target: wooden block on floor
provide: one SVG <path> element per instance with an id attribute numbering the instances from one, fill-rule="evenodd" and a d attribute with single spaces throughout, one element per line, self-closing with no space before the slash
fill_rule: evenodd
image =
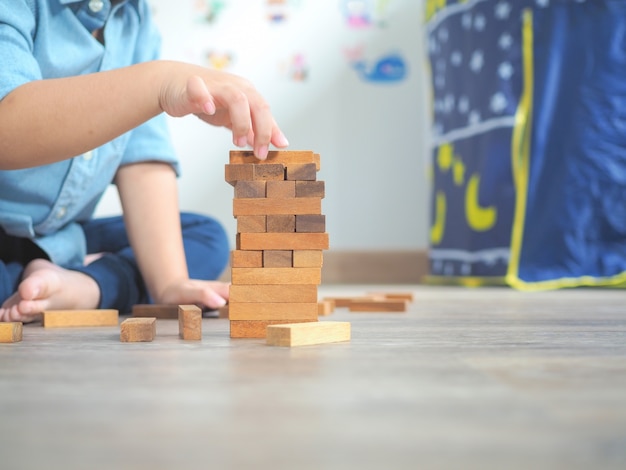
<path id="1" fill-rule="evenodd" d="M 178 305 L 172 304 L 137 304 L 132 306 L 132 317 L 153 317 L 159 319 L 178 319 Z"/>
<path id="2" fill-rule="evenodd" d="M 342 297 L 325 297 L 324 300 L 328 300 L 333 301 L 336 308 L 349 307 L 351 303 L 355 302 L 370 301 L 380 301 L 385 300 L 383 295 L 369 295 L 367 296 L 360 296 L 348 297 L 350 296 Z"/>
<path id="3" fill-rule="evenodd" d="M 369 300 L 353 301 L 348 305 L 349 311 L 354 312 L 407 312 L 407 301 L 400 299 L 384 299 L 382 300 Z"/>
<path id="4" fill-rule="evenodd" d="M 229 303 L 218 309 L 218 318 L 223 319 L 229 319 Z"/>
<path id="5" fill-rule="evenodd" d="M 14 343 L 22 341 L 23 335 L 23 322 L 2 322 L 0 325 L 0 343 Z"/>
<path id="6" fill-rule="evenodd" d="M 273 215 L 282 214 L 286 215 L 305 214 L 321 214 L 321 199 L 309 197 L 298 197 L 294 198 L 285 198 L 281 199 L 267 198 L 239 198 L 233 199 L 233 214 L 236 218 L 242 215 Z"/>
<path id="7" fill-rule="evenodd" d="M 284 180 L 285 172 L 285 168 L 283 164 L 277 163 L 279 164 L 267 164 L 263 165 L 251 164 L 227 164 L 225 167 L 225 180 L 230 184 L 234 186 L 236 181 L 280 180 Z"/>
<path id="8" fill-rule="evenodd" d="M 266 233 L 294 233 L 296 230 L 296 215 L 267 215 L 266 220 Z"/>
<path id="9" fill-rule="evenodd" d="M 49 310 L 43 312 L 43 326 L 47 328 L 78 327 L 95 327 L 118 326 L 119 318 L 119 314 L 118 310 L 108 309 L 95 309 L 91 310 Z"/>
<path id="10" fill-rule="evenodd" d="M 237 222 L 237 233 L 263 233 L 267 231 L 266 226 L 266 215 L 241 215 L 236 218 Z"/>
<path id="11" fill-rule="evenodd" d="M 230 338 L 265 338 L 268 325 L 289 324 L 293 324 L 294 320 L 235 320 L 237 321 L 230 320 Z M 304 322 L 317 322 L 317 320 L 301 320 Z"/>
<path id="12" fill-rule="evenodd" d="M 293 267 L 323 267 L 323 250 L 293 250 Z"/>
<path id="13" fill-rule="evenodd" d="M 247 303 L 235 303 L 230 304 L 229 315 L 230 320 L 284 320 L 295 321 L 306 320 L 313 321 L 317 320 L 318 312 L 317 303 L 287 303 L 283 302 L 277 303 L 265 303 L 261 302 Z"/>
<path id="14" fill-rule="evenodd" d="M 149 342 L 153 341 L 156 335 L 156 317 L 138 317 L 136 318 L 129 318 L 123 321 L 120 326 L 120 342 Z"/>
<path id="15" fill-rule="evenodd" d="M 319 198 L 323 199 L 325 196 L 325 181 L 295 181 L 295 197 L 298 198 L 304 197 L 305 198 Z"/>
<path id="16" fill-rule="evenodd" d="M 287 165 L 285 175 L 285 180 L 296 181 L 315 181 L 317 171 L 315 163 L 296 163 Z"/>
<path id="17" fill-rule="evenodd" d="M 229 157 L 229 163 L 233 164 L 252 163 L 263 165 L 277 163 L 281 163 L 287 165 L 297 163 L 315 163 L 318 172 L 320 168 L 320 155 L 310 151 L 287 151 L 283 150 L 279 151 L 270 151 L 266 160 L 258 160 L 251 151 L 231 150 Z"/>
<path id="18" fill-rule="evenodd" d="M 288 268 L 293 266 L 293 250 L 263 250 L 263 258 L 262 267 L 267 268 Z M 252 267 L 258 267 L 256 266 L 249 266 Z"/>
<path id="19" fill-rule="evenodd" d="M 319 214 L 301 214 L 295 216 L 295 231 L 302 233 L 324 233 L 326 230 L 325 215 Z"/>
<path id="20" fill-rule="evenodd" d="M 185 340 L 202 340 L 202 311 L 197 305 L 179 305 L 179 337 Z"/>
<path id="21" fill-rule="evenodd" d="M 317 302 L 317 285 L 309 284 L 311 285 L 235 285 L 231 284 L 229 290 L 229 302 L 231 305 L 237 302 L 266 302 L 270 303 L 277 302 Z"/>
<path id="22" fill-rule="evenodd" d="M 329 248 L 329 238 L 327 233 L 239 233 L 237 239 L 238 244 L 237 249 L 246 250 L 323 250 Z"/>
<path id="23" fill-rule="evenodd" d="M 266 181 L 266 198 L 292 198 L 296 197 L 295 186 L 295 181 Z"/>
<path id="24" fill-rule="evenodd" d="M 234 183 L 234 198 L 266 198 L 266 181 L 261 180 L 249 181 L 245 180 L 241 180 Z"/>
<path id="25" fill-rule="evenodd" d="M 231 255 L 230 264 L 231 268 L 243 267 L 250 268 L 260 268 L 264 266 L 264 252 L 260 250 L 252 251 L 232 250 Z"/>
<path id="26" fill-rule="evenodd" d="M 268 345 L 290 347 L 320 344 L 349 341 L 351 337 L 351 330 L 349 322 L 325 322 L 305 323 L 274 325 L 268 325 L 266 336 Z"/>
<path id="27" fill-rule="evenodd" d="M 382 296 L 386 299 L 405 300 L 409 302 L 413 302 L 414 296 L 412 292 L 373 292 L 369 295 Z"/>
<path id="28" fill-rule="evenodd" d="M 319 302 L 318 303 L 318 316 L 327 316 L 333 313 L 334 309 L 334 302 L 329 300 L 323 300 Z"/>
<path id="29" fill-rule="evenodd" d="M 282 285 L 293 284 L 299 285 L 308 284 L 313 284 L 317 285 L 321 284 L 321 268 L 231 268 L 231 282 L 236 285 L 253 284 L 257 285 L 278 284 Z"/>

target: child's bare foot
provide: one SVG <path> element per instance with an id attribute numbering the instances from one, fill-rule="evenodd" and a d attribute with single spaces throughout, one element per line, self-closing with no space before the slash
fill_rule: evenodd
<path id="1" fill-rule="evenodd" d="M 0 321 L 18 321 L 27 322 L 36 320 L 39 314 L 45 310 L 60 309 L 90 309 L 97 308 L 100 297 L 99 285 L 89 276 L 83 273 L 62 268 L 46 260 L 38 259 L 30 262 L 24 270 L 23 279 L 18 287 L 18 291 L 6 300 L 0 308 Z"/>

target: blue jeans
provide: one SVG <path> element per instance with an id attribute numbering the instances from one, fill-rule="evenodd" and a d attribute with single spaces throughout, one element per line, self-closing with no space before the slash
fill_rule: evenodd
<path id="1" fill-rule="evenodd" d="M 103 257 L 87 266 L 72 269 L 82 272 L 92 277 L 99 284 L 101 295 L 99 308 L 108 309 L 117 309 L 122 313 L 130 313 L 134 304 L 147 303 L 151 301 L 130 246 L 122 217 L 111 217 L 91 220 L 83 225 L 87 243 L 87 253 L 106 253 Z M 228 263 L 230 249 L 227 235 L 221 224 L 214 219 L 203 215 L 188 213 L 180 213 L 184 246 L 190 279 L 215 280 L 221 275 Z M 16 291 L 21 279 L 24 268 L 29 261 L 39 258 L 47 258 L 44 252 L 29 240 L 8 236 L 0 228 L 0 304 Z"/>

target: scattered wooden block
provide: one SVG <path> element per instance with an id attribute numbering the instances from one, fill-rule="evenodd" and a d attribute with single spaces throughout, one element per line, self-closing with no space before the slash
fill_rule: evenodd
<path id="1" fill-rule="evenodd" d="M 354 312 L 406 312 L 407 308 L 407 300 L 387 299 L 382 300 L 371 300 L 353 301 L 348 305 L 349 311 Z"/>
<path id="2" fill-rule="evenodd" d="M 242 215 L 275 215 L 282 214 L 286 215 L 305 214 L 321 214 L 321 199 L 310 197 L 296 197 L 294 198 L 284 198 L 280 199 L 264 198 L 237 198 L 233 199 L 233 214 L 236 218 Z"/>
<path id="3" fill-rule="evenodd" d="M 304 320 L 313 321 L 317 320 L 318 312 L 317 303 L 289 303 L 283 302 L 277 303 L 255 302 L 253 303 L 232 303 L 229 310 L 229 318 L 232 320 L 283 320 L 292 322 Z"/>
<path id="4" fill-rule="evenodd" d="M 334 309 L 334 302 L 332 301 L 327 300 L 323 300 L 319 302 L 318 303 L 318 316 L 327 316 L 333 313 Z"/>
<path id="5" fill-rule="evenodd" d="M 374 292 L 369 295 L 382 296 L 386 299 L 405 300 L 409 302 L 413 302 L 414 298 L 414 294 L 411 292 L 384 292 L 380 293 Z"/>
<path id="6" fill-rule="evenodd" d="M 178 319 L 178 305 L 171 304 L 137 304 L 132 306 L 132 317 L 153 317 L 159 319 Z"/>
<path id="7" fill-rule="evenodd" d="M 47 328 L 76 327 L 95 327 L 118 326 L 119 318 L 119 314 L 118 310 L 108 309 L 96 309 L 92 310 L 51 310 L 43 312 L 43 326 Z"/>
<path id="8" fill-rule="evenodd" d="M 23 322 L 2 322 L 0 325 L 0 343 L 14 343 L 22 341 L 23 337 Z"/>
<path id="9" fill-rule="evenodd" d="M 294 303 L 317 302 L 317 285 L 239 285 L 231 284 L 229 294 L 229 300 L 231 305 L 237 302 L 266 302 L 270 303 L 277 302 L 292 302 Z"/>
<path id="10" fill-rule="evenodd" d="M 294 320 L 230 320 L 230 338 L 265 338 L 267 333 L 266 330 L 269 325 L 288 324 L 292 324 Z M 317 320 L 297 320 L 304 322 L 317 322 Z"/>
<path id="11" fill-rule="evenodd" d="M 295 181 L 295 197 L 300 198 L 300 197 L 311 198 L 319 198 L 321 199 L 325 197 L 325 181 Z"/>
<path id="12" fill-rule="evenodd" d="M 292 198 L 296 197 L 295 186 L 295 181 L 266 181 L 266 198 Z"/>
<path id="13" fill-rule="evenodd" d="M 232 284 L 241 285 L 252 284 L 271 285 L 275 284 L 286 285 L 294 284 L 298 285 L 313 284 L 317 285 L 321 283 L 321 268 L 231 268 L 231 280 Z"/>
<path id="14" fill-rule="evenodd" d="M 237 232 L 242 233 L 262 233 L 266 232 L 266 215 L 241 215 L 236 218 L 237 222 Z"/>
<path id="15" fill-rule="evenodd" d="M 237 249 L 246 250 L 323 250 L 329 248 L 329 238 L 327 233 L 239 233 L 237 236 Z"/>
<path id="16" fill-rule="evenodd" d="M 295 216 L 295 231 L 302 233 L 324 233 L 326 230 L 325 215 L 319 214 L 301 214 Z"/>
<path id="17" fill-rule="evenodd" d="M 296 215 L 285 215 L 281 214 L 279 215 L 268 215 L 266 218 L 266 232 L 271 233 L 292 233 L 296 231 Z"/>
<path id="18" fill-rule="evenodd" d="M 137 318 L 128 318 L 121 323 L 120 340 L 122 342 L 149 342 L 153 341 L 156 335 L 156 317 L 139 317 Z"/>
<path id="19" fill-rule="evenodd" d="M 264 250 L 263 253 L 263 257 L 262 268 L 288 268 L 293 266 L 293 251 L 289 250 Z"/>
<path id="20" fill-rule="evenodd" d="M 179 325 L 179 336 L 185 340 L 202 340 L 202 311 L 197 305 L 179 305 L 178 311 Z"/>
<path id="21" fill-rule="evenodd" d="M 323 250 L 293 250 L 293 267 L 323 267 Z"/>
<path id="22" fill-rule="evenodd" d="M 263 267 L 264 263 L 264 252 L 260 250 L 256 251 L 250 251 L 233 250 L 231 253 L 231 258 L 230 263 L 231 267 L 239 267 L 258 268 Z"/>
<path id="23" fill-rule="evenodd" d="M 267 344 L 274 346 L 283 346 L 290 347 L 321 344 L 328 343 L 349 341 L 351 334 L 350 322 L 328 322 L 305 323 L 274 325 L 268 325 L 266 330 Z"/>
<path id="24" fill-rule="evenodd" d="M 329 300 L 334 302 L 335 307 L 340 308 L 349 307 L 351 303 L 355 302 L 368 301 L 381 301 L 385 298 L 381 295 L 370 295 L 368 296 L 341 297 L 325 297 L 324 300 Z"/>
<path id="25" fill-rule="evenodd" d="M 286 169 L 285 178 L 286 180 L 299 181 L 315 181 L 317 171 L 315 163 L 294 163 L 287 165 Z"/>

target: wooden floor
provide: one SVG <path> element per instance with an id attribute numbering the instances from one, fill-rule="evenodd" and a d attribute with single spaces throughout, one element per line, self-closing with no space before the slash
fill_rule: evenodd
<path id="1" fill-rule="evenodd" d="M 615 290 L 574 290 L 529 294 L 502 288 L 469 289 L 419 286 L 322 286 L 319 295 L 359 295 L 375 290 L 414 291 L 416 299 L 408 313 L 352 313 L 338 310 L 324 320 L 346 320 L 352 323 L 352 342 L 290 349 L 266 346 L 263 340 L 230 340 L 227 320 L 204 319 L 202 343 L 179 341 L 176 321 L 159 321 L 155 343 L 121 344 L 117 328 L 47 330 L 36 324 L 25 327 L 23 343 L 0 346 L 0 468 L 4 470 L 31 469 L 246 469 L 626 469 L 626 292 Z"/>

